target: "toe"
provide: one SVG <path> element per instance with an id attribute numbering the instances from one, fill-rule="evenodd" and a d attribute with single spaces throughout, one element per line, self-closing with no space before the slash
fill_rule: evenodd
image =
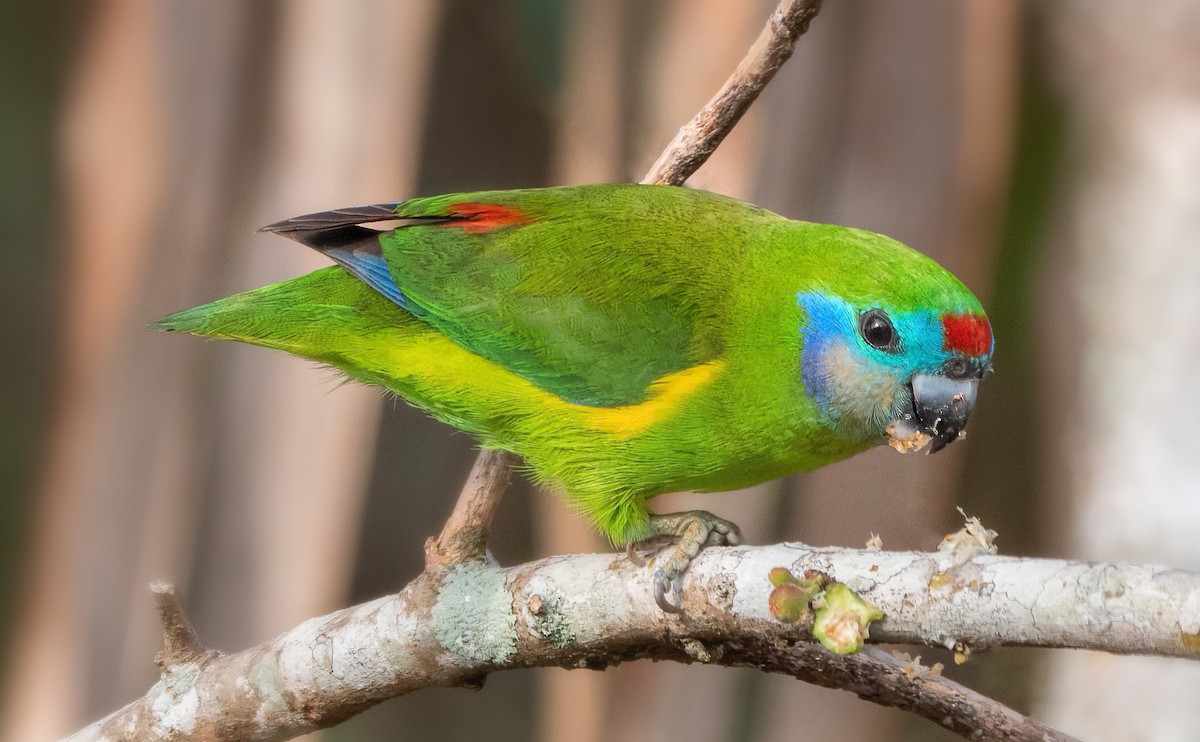
<path id="1" fill-rule="evenodd" d="M 647 559 L 642 556 L 638 549 L 638 542 L 630 542 L 626 547 L 626 555 L 630 562 L 639 567 L 645 567 L 648 563 Z"/>
<path id="2" fill-rule="evenodd" d="M 655 571 L 654 576 L 654 595 L 655 601 L 661 610 L 668 613 L 681 613 L 682 609 L 681 605 L 672 602 L 669 597 L 673 591 L 674 580 L 670 578 L 666 572 L 660 569 Z"/>
<path id="3" fill-rule="evenodd" d="M 654 575 L 655 601 L 664 612 L 677 613 L 682 612 L 682 601 L 675 602 L 671 598 L 673 594 L 678 594 L 679 579 L 702 550 L 710 546 L 735 545 L 742 543 L 741 532 L 736 525 L 704 511 L 692 511 L 670 514 L 652 514 L 650 522 L 653 541 L 664 537 L 674 542 L 673 548 L 665 554 L 659 556 L 659 566 Z M 630 552 L 630 559 L 640 565 L 640 560 Z"/>

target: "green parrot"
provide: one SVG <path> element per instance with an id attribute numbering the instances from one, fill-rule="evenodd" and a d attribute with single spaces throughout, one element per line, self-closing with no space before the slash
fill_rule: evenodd
<path id="1" fill-rule="evenodd" d="M 732 198 L 675 186 L 609 184 L 447 195 L 298 216 L 264 228 L 317 249 L 337 264 L 303 276 L 170 315 L 154 324 L 161 329 L 224 338 L 275 348 L 331 365 L 356 380 L 383 387 L 488 446 L 521 455 L 534 479 L 560 492 L 616 545 L 668 538 L 676 543 L 654 570 L 656 600 L 667 610 L 679 610 L 667 597 L 691 560 L 704 546 L 740 543 L 737 527 L 704 511 L 654 515 L 647 501 L 663 492 L 732 490 L 837 461 L 889 440 L 897 449 L 940 449 L 960 436 L 975 400 L 978 382 L 990 367 L 993 344 L 989 323 L 974 295 L 938 264 L 890 238 L 859 229 L 794 221 Z M 403 224 L 386 232 L 362 225 L 397 219 Z"/>

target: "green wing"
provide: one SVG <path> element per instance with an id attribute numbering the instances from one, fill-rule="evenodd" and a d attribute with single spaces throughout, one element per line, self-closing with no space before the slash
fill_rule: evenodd
<path id="1" fill-rule="evenodd" d="M 598 406 L 616 406 L 644 401 L 653 380 L 715 357 L 722 352 L 725 300 L 738 251 L 723 237 L 747 214 L 766 214 L 745 204 L 711 194 L 674 187 L 608 185 L 451 195 L 302 217 L 269 227 L 321 250 L 386 295 L 469 350 L 500 364 L 570 402 Z M 360 222 L 398 218 L 411 221 L 383 234 L 358 226 Z"/>

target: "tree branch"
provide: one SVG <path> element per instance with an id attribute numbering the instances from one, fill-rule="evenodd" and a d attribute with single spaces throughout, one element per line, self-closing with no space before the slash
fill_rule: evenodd
<path id="1" fill-rule="evenodd" d="M 507 452 L 485 448 L 479 455 L 458 498 L 453 512 L 437 538 L 429 540 L 426 545 L 426 566 L 439 565 L 443 566 L 466 561 L 476 561 L 488 558 L 487 549 L 490 526 L 511 477 L 512 455 Z"/>
<path id="2" fill-rule="evenodd" d="M 729 133 L 779 69 L 791 56 L 799 37 L 807 31 L 810 23 L 820 10 L 821 0 L 781 0 L 766 26 L 731 76 L 713 97 L 677 134 L 660 156 L 642 182 L 675 185 L 680 185 L 702 165 Z"/>
<path id="3" fill-rule="evenodd" d="M 1117 652 L 1200 658 L 1200 574 L 1154 566 L 1089 563 L 983 555 L 965 560 L 951 552 L 913 553 L 781 545 L 704 550 L 685 575 L 682 614 L 665 614 L 654 604 L 651 575 L 618 554 L 559 556 L 506 568 L 475 560 L 423 573 L 400 593 L 312 620 L 262 645 L 167 672 L 146 696 L 74 736 L 78 740 L 131 736 L 141 739 L 207 739 L 217 735 L 274 740 L 329 726 L 384 699 L 432 686 L 477 686 L 490 672 L 521 667 L 557 666 L 599 669 L 638 657 L 756 667 L 827 686 L 845 688 L 875 702 L 910 710 L 962 734 L 988 739 L 1067 739 L 1043 726 L 923 668 L 873 652 L 838 657 L 812 643 L 809 624 L 781 624 L 768 612 L 771 568 L 818 569 L 847 584 L 885 612 L 887 618 L 871 627 L 872 641 L 980 648 L 1003 645 L 1088 648 Z"/>
<path id="4" fill-rule="evenodd" d="M 150 586 L 164 631 L 164 647 L 155 658 L 155 664 L 165 672 L 174 670 L 183 665 L 199 661 L 208 653 L 200 643 L 196 633 L 186 615 L 182 602 L 178 596 L 173 585 L 165 582 L 155 582 Z"/>

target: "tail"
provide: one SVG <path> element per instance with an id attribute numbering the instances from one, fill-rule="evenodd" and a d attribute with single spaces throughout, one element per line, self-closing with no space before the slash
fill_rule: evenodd
<path id="1" fill-rule="evenodd" d="M 152 329 L 234 340 L 282 350 L 299 356 L 333 364 L 355 375 L 354 360 L 362 342 L 384 328 L 394 331 L 419 321 L 338 266 L 332 266 L 288 281 L 228 297 L 166 316 L 150 324 Z"/>
<path id="2" fill-rule="evenodd" d="M 436 418 L 478 437 L 484 444 L 511 449 L 500 421 L 511 421 L 515 411 L 532 408 L 548 395 L 527 381 L 480 356 L 474 355 L 337 265 L 280 283 L 232 296 L 166 316 L 150 325 L 155 329 L 238 341 L 276 349 L 333 366 L 356 380 L 387 388 Z"/>

